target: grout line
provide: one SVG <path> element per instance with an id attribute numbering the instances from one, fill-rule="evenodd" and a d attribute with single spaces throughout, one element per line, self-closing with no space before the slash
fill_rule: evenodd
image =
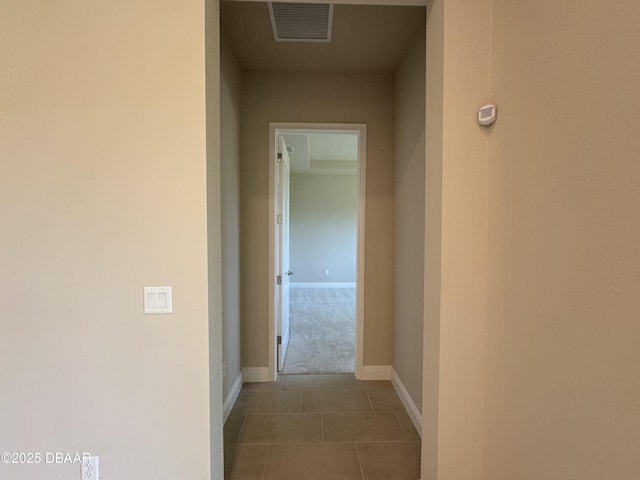
<path id="1" fill-rule="evenodd" d="M 409 431 L 408 433 L 407 431 L 403 425 L 403 422 L 401 422 L 397 411 L 392 412 L 394 413 L 396 420 L 400 426 L 402 433 L 403 431 L 404 436 L 407 441 L 411 441 L 412 440 L 409 436 L 411 432 Z"/>
<path id="2" fill-rule="evenodd" d="M 239 431 L 234 443 L 239 444 L 239 441 L 244 430 L 248 415 L 244 415 L 244 417 Z"/>
<path id="3" fill-rule="evenodd" d="M 393 413 L 397 423 L 398 423 L 405 439 L 407 439 L 407 433 L 404 428 L 398 416 L 396 411 L 393 411 Z"/>
<path id="4" fill-rule="evenodd" d="M 271 447 L 271 444 L 268 444 L 267 447 L 267 452 L 265 456 L 264 466 L 263 464 L 261 479 L 264 480 L 264 478 L 266 471 L 266 467 L 269 459 L 269 455 Z"/>
<path id="5" fill-rule="evenodd" d="M 408 436 L 408 434 L 398 416 L 398 412 L 397 411 L 393 411 L 394 418 L 399 426 L 400 430 L 402 433 L 405 440 L 405 441 L 409 441 L 410 440 Z"/>
<path id="6" fill-rule="evenodd" d="M 376 411 L 373 404 L 369 390 L 365 390 L 365 392 L 369 401 L 370 406 L 371 408 L 371 412 L 376 412 Z"/>
<path id="7" fill-rule="evenodd" d="M 364 480 L 365 478 L 362 463 L 361 454 L 360 456 L 359 446 L 357 442 L 354 442 L 354 443 L 356 450 L 358 461 L 360 469 L 361 477 Z"/>

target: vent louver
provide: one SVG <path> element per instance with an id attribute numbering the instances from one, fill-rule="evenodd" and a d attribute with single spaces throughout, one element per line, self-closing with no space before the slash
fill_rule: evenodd
<path id="1" fill-rule="evenodd" d="M 333 17 L 333 4 L 269 2 L 268 7 L 275 41 L 322 42 L 330 42 Z"/>

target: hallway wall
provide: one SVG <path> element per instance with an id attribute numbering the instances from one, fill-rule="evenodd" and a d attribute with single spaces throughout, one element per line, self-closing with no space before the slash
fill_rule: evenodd
<path id="1" fill-rule="evenodd" d="M 492 152 L 489 181 L 489 274 L 487 356 L 486 478 L 497 480 L 607 479 L 630 480 L 640 479 L 640 347 L 640 217 L 638 207 L 640 203 L 640 60 L 640 3 L 631 0 L 603 3 L 591 0 L 579 2 L 494 0 L 493 94 L 500 112 L 491 140 Z"/>
<path id="2" fill-rule="evenodd" d="M 1 478 L 62 480 L 80 478 L 80 465 L 45 463 L 44 452 L 92 453 L 99 456 L 103 478 L 210 479 L 210 434 L 208 317 L 204 10 L 202 0 L 130 0 L 126 2 L 67 2 L 3 0 L 0 27 L 4 40 L 0 44 L 0 187 L 0 311 L 2 331 L 0 337 L 0 428 L 3 452 L 41 452 L 41 464 L 1 464 Z M 172 285 L 174 313 L 170 315 L 143 315 L 143 287 Z M 212 412 L 221 411 L 219 397 L 211 397 Z M 222 451 L 221 435 L 213 450 Z M 211 382 L 214 386 L 220 379 L 214 372 Z"/>
<path id="3" fill-rule="evenodd" d="M 490 131 L 479 126 L 476 120 L 477 108 L 487 102 L 490 95 L 491 35 L 491 0 L 434 0 L 429 10 L 427 26 L 426 122 L 425 304 L 423 386 L 422 480 L 483 480 L 484 444 L 485 349 L 487 272 L 487 242 L 489 139 Z"/>
<path id="4" fill-rule="evenodd" d="M 422 407 L 422 363 L 424 307 L 425 165 L 425 27 L 414 38 L 412 47 L 407 53 L 395 75 L 395 157 L 394 180 L 395 203 L 394 218 L 394 354 L 393 368 L 419 411 Z"/>
<path id="5" fill-rule="evenodd" d="M 365 75 L 244 72 L 243 85 L 241 191 L 241 287 L 243 294 L 241 304 L 243 331 L 242 362 L 245 367 L 266 367 L 268 363 L 268 277 L 269 139 L 269 122 L 297 122 L 366 123 L 368 127 L 367 166 L 367 202 L 366 217 L 364 365 L 392 365 L 392 299 L 393 201 L 393 77 L 389 75 Z"/>
<path id="6" fill-rule="evenodd" d="M 223 398 L 227 399 L 241 371 L 240 346 L 241 342 L 240 309 L 240 197 L 239 193 L 240 159 L 240 137 L 241 93 L 242 73 L 224 36 L 221 36 L 220 57 L 220 115 L 223 120 L 220 124 L 220 192 L 210 191 L 210 195 L 219 200 L 221 205 L 222 291 L 222 351 L 224 373 L 223 384 Z"/>

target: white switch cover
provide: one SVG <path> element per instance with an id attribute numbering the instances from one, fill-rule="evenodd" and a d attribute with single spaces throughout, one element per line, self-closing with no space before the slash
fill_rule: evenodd
<path id="1" fill-rule="evenodd" d="M 91 456 L 84 459 L 82 463 L 81 472 L 82 470 L 81 480 L 99 480 L 99 456 Z"/>
<path id="2" fill-rule="evenodd" d="M 172 313 L 172 287 L 144 287 L 144 314 L 168 314 Z"/>

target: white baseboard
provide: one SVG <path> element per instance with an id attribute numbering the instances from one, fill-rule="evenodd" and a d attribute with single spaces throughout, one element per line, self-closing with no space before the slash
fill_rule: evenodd
<path id="1" fill-rule="evenodd" d="M 226 422 L 242 388 L 243 382 L 243 377 L 242 373 L 239 373 L 229 393 L 225 399 L 223 407 L 223 422 Z"/>
<path id="2" fill-rule="evenodd" d="M 361 376 L 357 379 L 362 380 L 391 380 L 392 366 L 366 366 L 365 364 L 362 368 Z"/>
<path id="3" fill-rule="evenodd" d="M 290 288 L 356 288 L 356 282 L 292 282 L 289 284 Z"/>
<path id="4" fill-rule="evenodd" d="M 275 380 L 271 376 L 268 367 L 243 367 L 242 372 L 243 382 L 270 382 Z"/>
<path id="5" fill-rule="evenodd" d="M 422 416 L 419 409 L 416 406 L 395 370 L 391 369 L 391 381 L 410 418 L 420 437 L 422 437 Z"/>

